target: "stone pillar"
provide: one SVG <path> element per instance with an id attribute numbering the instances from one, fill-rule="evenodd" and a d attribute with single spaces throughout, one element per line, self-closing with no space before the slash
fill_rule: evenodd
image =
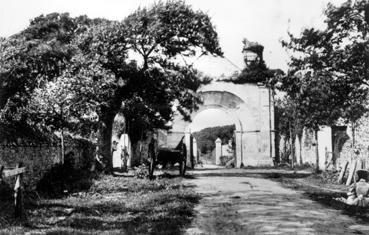
<path id="1" fill-rule="evenodd" d="M 242 155 L 242 132 L 238 131 L 235 131 L 235 140 L 236 149 L 235 147 L 236 163 L 236 167 L 240 168 L 241 166 L 242 160 L 243 162 Z"/>
<path id="2" fill-rule="evenodd" d="M 187 167 L 192 168 L 194 167 L 194 163 L 193 154 L 192 155 L 193 148 L 192 143 L 193 137 L 192 137 L 190 132 L 186 132 L 188 133 L 185 133 L 185 140 L 187 156 Z"/>
<path id="3" fill-rule="evenodd" d="M 186 151 L 187 155 L 186 158 L 187 166 L 191 165 L 190 164 L 190 154 L 191 156 L 190 149 L 190 134 L 191 133 L 187 132 L 186 131 L 185 136 L 184 142 L 186 146 Z"/>
<path id="4" fill-rule="evenodd" d="M 221 148 L 222 144 L 222 142 L 218 137 L 215 142 L 215 154 L 216 162 L 215 160 L 216 165 L 220 165 L 221 161 L 220 163 L 220 159 L 222 152 Z"/>
<path id="5" fill-rule="evenodd" d="M 196 162 L 198 163 L 199 161 L 197 151 L 198 151 L 197 148 L 197 142 L 195 138 L 193 138 L 193 156 Z"/>

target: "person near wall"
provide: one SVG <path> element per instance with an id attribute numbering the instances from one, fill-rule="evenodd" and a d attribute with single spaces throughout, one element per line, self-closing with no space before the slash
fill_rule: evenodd
<path id="1" fill-rule="evenodd" d="M 114 140 L 113 143 L 113 151 L 112 158 L 113 172 L 120 172 L 122 169 L 123 162 L 122 161 L 121 152 L 118 145 L 118 142 Z"/>

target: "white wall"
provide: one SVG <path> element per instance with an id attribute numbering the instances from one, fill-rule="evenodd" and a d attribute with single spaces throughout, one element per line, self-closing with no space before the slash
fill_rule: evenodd
<path id="1" fill-rule="evenodd" d="M 300 143 L 297 137 L 295 143 L 296 157 L 296 161 L 297 165 L 307 163 L 316 165 L 316 146 L 314 132 L 304 129 L 301 141 Z M 328 152 L 332 152 L 332 132 L 331 127 L 326 126 L 322 126 L 318 132 L 318 143 L 319 163 L 319 167 L 321 170 L 325 170 L 326 155 L 326 151 Z M 300 150 L 299 152 L 300 146 L 301 144 L 301 151 L 302 159 L 300 159 Z"/>
<path id="2" fill-rule="evenodd" d="M 328 152 L 332 152 L 332 132 L 331 127 L 325 126 L 321 128 L 321 129 L 318 133 L 318 138 L 319 158 L 319 166 L 321 170 L 325 170 L 326 152 L 326 148 Z"/>

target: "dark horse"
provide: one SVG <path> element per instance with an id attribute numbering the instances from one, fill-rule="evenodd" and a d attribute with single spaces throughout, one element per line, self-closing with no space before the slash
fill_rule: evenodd
<path id="1" fill-rule="evenodd" d="M 157 156 L 151 159 L 154 159 L 154 161 L 151 160 L 150 165 L 150 173 L 151 177 L 153 175 L 153 171 L 156 165 L 160 164 L 164 169 L 168 164 L 168 163 L 173 166 L 174 164 L 179 163 L 179 171 L 181 175 L 184 175 L 186 170 L 186 159 L 187 153 L 186 146 L 184 143 L 184 136 L 179 143 L 174 149 L 168 148 L 158 148 L 157 155 L 153 149 L 154 147 L 153 145 L 149 146 L 150 152 L 151 152 L 151 156 Z"/>

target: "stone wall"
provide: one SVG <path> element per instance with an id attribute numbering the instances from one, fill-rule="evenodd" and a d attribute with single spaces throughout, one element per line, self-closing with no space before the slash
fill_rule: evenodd
<path id="1" fill-rule="evenodd" d="M 346 160 L 350 161 L 353 159 L 358 158 L 369 159 L 369 116 L 365 115 L 355 123 L 354 135 L 352 125 L 348 125 L 346 133 L 347 135 L 347 139 L 344 143 L 338 161 L 338 165 L 341 166 Z M 353 146 L 353 134 L 355 139 L 355 146 Z M 354 153 L 354 150 L 357 150 L 357 154 Z"/>
<path id="2" fill-rule="evenodd" d="M 43 143 L 31 143 L 19 145 L 14 143 L 10 144 L 0 144 L 0 165 L 3 165 L 7 168 L 12 168 L 16 166 L 18 162 L 22 162 L 26 169 L 26 173 L 24 178 L 24 182 L 26 187 L 34 188 L 36 184 L 43 176 L 50 169 L 56 164 L 61 163 L 61 147 L 59 144 Z M 70 140 L 66 142 L 65 151 L 66 155 L 72 151 L 74 154 L 73 162 L 75 168 L 86 168 L 90 167 L 94 159 L 95 154 L 95 145 L 85 140 Z"/>

